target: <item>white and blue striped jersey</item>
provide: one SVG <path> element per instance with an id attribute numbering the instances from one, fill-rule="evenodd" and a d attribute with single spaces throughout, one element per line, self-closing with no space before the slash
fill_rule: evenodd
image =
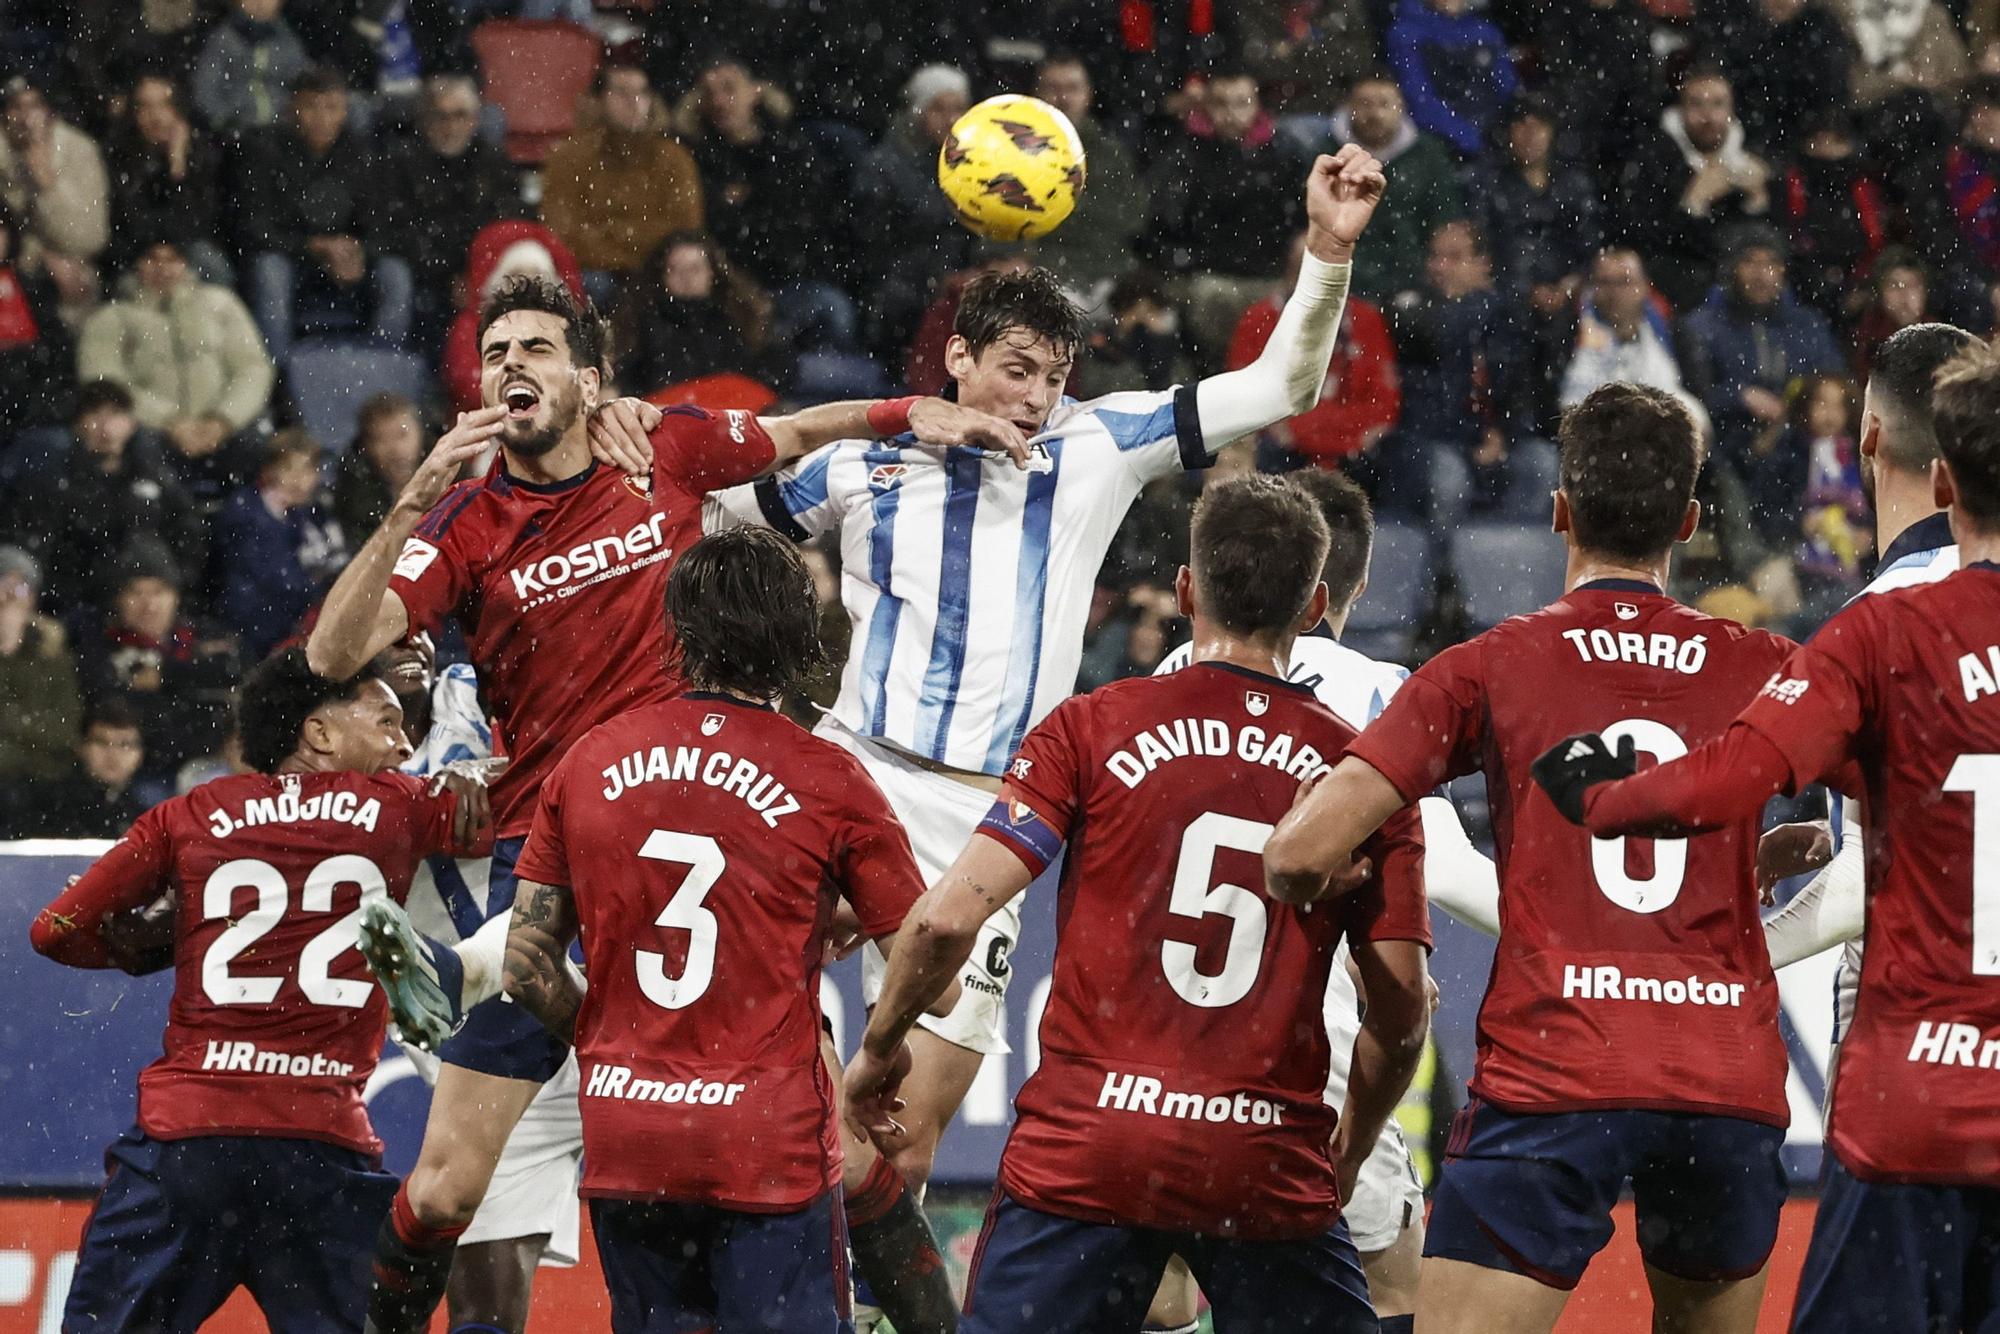
<path id="1" fill-rule="evenodd" d="M 1941 581 L 1959 568 L 1959 551 L 1951 536 L 1948 518 L 1940 513 L 1912 523 L 1885 551 L 1883 562 L 1875 576 L 1857 597 Z M 1834 1042 L 1839 1042 L 1851 1024 L 1858 995 L 1863 951 L 1862 939 L 1857 938 L 1844 944 L 1842 959 L 1835 977 L 1835 999 Z M 1850 837 L 1862 836 L 1850 804 L 1834 792 L 1830 823 L 1836 850 Z"/>
<path id="2" fill-rule="evenodd" d="M 400 771 L 426 777 L 459 760 L 485 760 L 493 754 L 491 731 L 478 696 L 477 676 L 469 664 L 451 664 L 436 674 L 431 693 L 431 725 L 421 744 Z M 454 941 L 468 937 L 486 920 L 490 862 L 488 858 L 454 858 L 442 853 L 426 858 L 413 880 L 407 905 L 419 930 L 435 939 Z"/>
<path id="3" fill-rule="evenodd" d="M 1143 487 L 1180 469 L 1208 466 L 1191 385 L 1165 391 L 1119 393 L 1084 402 L 1064 398 L 1034 441 L 1047 456 L 1033 471 L 970 448 L 924 449 L 909 434 L 887 441 L 837 441 L 771 478 L 712 497 L 708 526 L 761 521 L 800 541 L 838 528 L 843 566 L 841 595 L 852 624 L 852 644 L 832 716 L 854 732 L 957 769 L 999 775 L 1030 728 L 1073 691 L 1097 573 L 1125 514 Z"/>

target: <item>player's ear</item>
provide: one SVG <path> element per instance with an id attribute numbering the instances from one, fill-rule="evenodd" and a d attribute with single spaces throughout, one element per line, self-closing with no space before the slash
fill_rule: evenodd
<path id="1" fill-rule="evenodd" d="M 1553 493 L 1551 530 L 1558 535 L 1566 535 L 1572 532 L 1572 518 L 1566 494 L 1559 488 Z"/>
<path id="2" fill-rule="evenodd" d="M 1858 447 L 1859 455 L 1873 460 L 1878 455 L 1881 430 L 1881 420 L 1877 414 L 1872 411 L 1864 411 L 1862 419 L 1862 424 Z"/>
<path id="3" fill-rule="evenodd" d="M 334 730 L 323 709 L 308 715 L 301 726 L 301 742 L 306 750 L 315 754 L 329 754 L 335 749 Z"/>
<path id="4" fill-rule="evenodd" d="M 948 340 L 945 352 L 945 368 L 952 379 L 961 380 L 970 375 L 975 368 L 976 360 L 966 339 L 962 336 L 954 333 Z"/>
<path id="5" fill-rule="evenodd" d="M 603 387 L 603 377 L 601 369 L 595 366 L 580 367 L 576 372 L 581 398 L 581 406 L 586 415 L 600 406 L 600 397 Z"/>
<path id="6" fill-rule="evenodd" d="M 1196 610 L 1194 592 L 1194 581 L 1191 568 L 1183 563 L 1176 573 L 1174 589 L 1177 609 L 1180 615 L 1185 618 L 1192 618 Z"/>
<path id="7" fill-rule="evenodd" d="M 1934 504 L 1941 510 L 1949 510 L 1956 502 L 1956 485 L 1948 462 L 1941 457 L 1931 463 L 1931 477 Z"/>
<path id="8" fill-rule="evenodd" d="M 1324 619 L 1330 602 L 1330 597 L 1326 584 L 1322 582 L 1316 584 L 1298 628 L 1300 633 L 1310 630 Z"/>
<path id="9" fill-rule="evenodd" d="M 1690 499 L 1675 539 L 1676 544 L 1684 544 L 1691 540 L 1698 528 L 1701 514 L 1701 507 L 1699 501 Z"/>

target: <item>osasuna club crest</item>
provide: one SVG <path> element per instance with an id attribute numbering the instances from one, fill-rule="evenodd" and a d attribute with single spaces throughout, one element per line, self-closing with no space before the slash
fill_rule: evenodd
<path id="1" fill-rule="evenodd" d="M 1259 717 L 1265 714 L 1270 704 L 1270 698 L 1267 693 L 1259 691 L 1246 691 L 1245 700 L 1246 709 L 1252 717 Z"/>
<path id="2" fill-rule="evenodd" d="M 724 722 L 724 716 L 718 713 L 709 713 L 703 720 L 701 729 L 704 736 L 713 736 L 721 730 Z"/>
<path id="3" fill-rule="evenodd" d="M 1614 603 L 1614 611 L 1619 619 L 1628 621 L 1638 618 L 1639 610 L 1635 604 L 1620 601 Z"/>

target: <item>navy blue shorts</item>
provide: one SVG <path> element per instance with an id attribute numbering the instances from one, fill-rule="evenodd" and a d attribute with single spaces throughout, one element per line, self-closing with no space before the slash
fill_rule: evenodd
<path id="1" fill-rule="evenodd" d="M 1216 1334 L 1285 1334 L 1308 1329 L 1320 1334 L 1377 1334 L 1379 1327 L 1356 1251 L 1343 1222 L 1322 1236 L 1299 1240 L 1251 1241 L 1092 1223 L 1045 1213 L 996 1192 L 972 1264 L 959 1334 L 1111 1334 L 1115 1331 L 1138 1331 L 1170 1257 L 1178 1253 L 1186 1261 L 1211 1304 Z"/>
<path id="2" fill-rule="evenodd" d="M 837 1187 L 798 1212 L 777 1214 L 754 1213 L 692 1203 L 590 1200 L 592 1227 L 611 1300 L 613 1334 L 679 1334 L 686 1332 L 786 1331 L 801 1334 L 852 1334 L 844 1211 Z"/>
<path id="3" fill-rule="evenodd" d="M 527 1009 L 500 995 L 472 1007 L 459 1031 L 442 1045 L 439 1054 L 443 1061 L 485 1074 L 544 1083 L 561 1070 L 570 1048 L 551 1034 Z M 487 909 L 490 916 L 512 912 L 517 883 L 515 867 L 525 839 L 515 838 L 496 841 L 492 855 Z"/>
<path id="4" fill-rule="evenodd" d="M 192 1334 L 239 1287 L 247 1287 L 276 1333 L 362 1330 L 375 1237 L 398 1183 L 367 1155 L 319 1141 L 228 1135 L 159 1142 L 134 1127 L 106 1150 L 107 1179 L 84 1230 L 63 1320 L 65 1332 L 156 1331 Z"/>
<path id="5" fill-rule="evenodd" d="M 2000 1332 L 2000 1189 L 1936 1185 L 1867 1183 L 1852 1177 L 1829 1153 L 1827 1170 L 1795 1304 L 1792 1330 L 1820 1334 L 1955 1334 L 1961 1330 L 1987 1334 Z"/>
<path id="6" fill-rule="evenodd" d="M 1474 1098 L 1454 1120 L 1447 1158 L 1434 1195 L 1424 1254 L 1527 1276 L 1554 1288 L 1572 1289 L 1614 1232 L 1611 1212 L 1628 1178 L 1633 1186 L 1639 1249 L 1647 1263 L 1685 1281 L 1718 1282 L 1750 1277 L 1762 1269 L 1773 1247 L 1787 1186 L 1779 1155 L 1784 1131 L 1761 1123 L 1722 1115 L 1634 1110 L 1533 1114 L 1508 1113 Z"/>

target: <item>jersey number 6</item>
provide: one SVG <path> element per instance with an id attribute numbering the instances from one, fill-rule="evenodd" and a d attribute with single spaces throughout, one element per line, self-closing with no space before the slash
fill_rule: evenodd
<path id="1" fill-rule="evenodd" d="M 1600 891 L 1614 904 L 1639 914 L 1653 914 L 1666 908 L 1676 900 L 1686 877 L 1687 848 L 1686 839 L 1653 840 L 1654 866 L 1652 875 L 1645 879 L 1634 878 L 1627 870 L 1625 838 L 1591 838 L 1591 866 Z M 1623 739 L 1630 738 L 1636 750 L 1652 755 L 1661 764 L 1686 755 L 1688 746 L 1671 728 L 1650 719 L 1634 718 L 1619 721 L 1601 732 L 1606 744 L 1616 751 Z"/>

